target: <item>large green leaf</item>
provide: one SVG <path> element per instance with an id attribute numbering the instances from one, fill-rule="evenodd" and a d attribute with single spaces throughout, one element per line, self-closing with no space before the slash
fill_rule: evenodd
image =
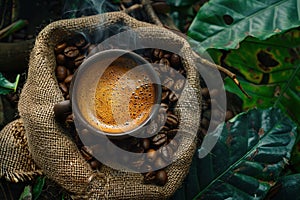
<path id="1" fill-rule="evenodd" d="M 299 0 L 211 0 L 202 7 L 201 7 L 189 29 L 188 34 L 192 39 L 191 42 L 195 47 L 196 51 L 201 52 L 210 48 L 223 49 L 230 49 L 237 48 L 239 43 L 248 36 L 252 36 L 263 40 L 268 38 L 273 35 L 280 33 L 300 25 L 300 4 Z"/>
<path id="2" fill-rule="evenodd" d="M 283 34 L 277 35 L 263 41 L 253 38 L 248 38 L 240 44 L 240 48 L 235 50 L 228 51 L 221 56 L 217 57 L 216 51 L 211 50 L 212 55 L 217 63 L 224 65 L 236 72 L 241 83 L 245 90 L 253 98 L 249 99 L 243 94 L 241 92 L 231 80 L 225 79 L 225 86 L 227 90 L 238 95 L 243 101 L 244 110 L 255 107 L 267 108 L 265 107 L 275 106 L 280 108 L 286 112 L 296 121 L 300 124 L 300 29 L 295 29 Z"/>
<path id="3" fill-rule="evenodd" d="M 290 153 L 295 141 L 296 134 L 296 125 L 279 109 L 269 108 L 267 109 L 253 109 L 245 113 L 240 114 L 225 124 L 219 126 L 223 129 L 217 143 L 210 154 L 202 159 L 194 158 L 189 174 L 184 185 L 176 194 L 173 199 L 208 199 L 262 199 L 278 179 L 280 173 L 290 157 Z M 205 137 L 216 137 L 215 131 Z"/>

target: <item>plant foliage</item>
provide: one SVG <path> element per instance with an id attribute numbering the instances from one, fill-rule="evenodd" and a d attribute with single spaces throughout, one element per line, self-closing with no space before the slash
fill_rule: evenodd
<path id="1" fill-rule="evenodd" d="M 297 132 L 295 123 L 290 120 L 280 109 L 270 108 L 266 109 L 254 109 L 237 116 L 229 122 L 222 124 L 223 129 L 217 143 L 210 154 L 202 159 L 194 158 L 194 160 L 185 184 L 175 195 L 174 199 L 248 199 L 263 199 L 272 186 L 276 183 L 282 170 L 290 158 L 290 153 L 294 144 Z M 215 137 L 215 131 L 206 137 Z"/>
<path id="2" fill-rule="evenodd" d="M 285 31 L 300 25 L 300 4 L 298 0 L 233 0 L 211 0 L 202 7 L 201 7 L 189 29 L 188 36 L 192 38 L 191 42 L 195 47 L 196 51 L 201 52 L 210 48 L 223 49 L 230 49 L 237 48 L 240 42 L 248 36 L 252 36 L 262 40 L 264 40 L 274 35 Z"/>

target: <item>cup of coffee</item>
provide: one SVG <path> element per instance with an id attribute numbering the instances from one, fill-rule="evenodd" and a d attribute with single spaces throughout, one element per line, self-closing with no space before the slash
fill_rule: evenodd
<path id="1" fill-rule="evenodd" d="M 71 103 L 74 116 L 75 125 L 77 129 L 86 129 L 90 132 L 99 135 L 104 135 L 113 138 L 119 138 L 130 135 L 139 134 L 142 130 L 155 116 L 159 107 L 161 98 L 161 87 L 159 78 L 151 64 L 139 55 L 133 52 L 119 49 L 113 49 L 96 53 L 85 60 L 76 72 L 72 80 L 71 87 Z"/>

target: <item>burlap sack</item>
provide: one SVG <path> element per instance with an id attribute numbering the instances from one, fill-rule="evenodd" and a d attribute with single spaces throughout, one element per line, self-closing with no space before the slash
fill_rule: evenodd
<path id="1" fill-rule="evenodd" d="M 201 95 L 199 77 L 195 69 L 192 57 L 192 52 L 188 44 L 184 39 L 165 29 L 157 26 L 135 20 L 124 13 L 118 12 L 113 12 L 99 15 L 75 19 L 65 20 L 54 22 L 47 26 L 38 36 L 30 57 L 28 77 L 21 94 L 19 105 L 19 110 L 21 118 L 23 119 L 28 141 L 29 150 L 35 163 L 41 168 L 44 174 L 70 192 L 74 198 L 104 199 L 164 199 L 170 197 L 179 187 L 188 172 L 196 146 L 196 142 L 195 135 L 199 127 L 195 120 L 199 120 L 201 108 Z M 137 36 L 149 41 L 153 40 L 166 42 L 175 47 L 179 46 L 181 51 L 185 68 L 187 72 L 187 80 L 190 87 L 185 88 L 182 93 L 183 101 L 179 102 L 176 109 L 180 118 L 181 124 L 186 133 L 182 137 L 178 151 L 178 160 L 167 167 L 168 181 L 165 186 L 147 185 L 143 184 L 143 176 L 138 173 L 122 172 L 112 169 L 107 166 L 103 166 L 99 172 L 94 172 L 90 167 L 88 163 L 84 160 L 68 132 L 63 129 L 56 121 L 54 117 L 53 106 L 64 99 L 57 82 L 54 71 L 56 64 L 54 52 L 54 46 L 60 42 L 67 35 L 75 31 L 82 31 L 91 34 L 100 28 L 107 27 L 120 23 L 138 32 Z"/>
<path id="2" fill-rule="evenodd" d="M 24 181 L 31 180 L 37 175 L 42 175 L 42 170 L 37 167 L 32 159 L 32 158 L 28 149 L 27 139 L 25 135 L 25 130 L 22 119 L 18 119 L 10 123 L 3 128 L 0 133 L 0 158 L 1 162 L 0 167 L 0 176 L 11 182 L 20 182 Z"/>

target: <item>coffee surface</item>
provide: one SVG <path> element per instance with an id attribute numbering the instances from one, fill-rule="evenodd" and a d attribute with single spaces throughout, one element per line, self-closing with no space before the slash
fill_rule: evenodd
<path id="1" fill-rule="evenodd" d="M 110 133 L 120 133 L 134 129 L 140 125 L 149 117 L 156 98 L 156 91 L 151 78 L 146 72 L 146 70 L 140 67 L 134 68 L 137 64 L 137 63 L 130 59 L 125 57 L 121 57 L 116 60 L 108 67 L 106 69 L 100 78 L 97 85 L 95 95 L 95 107 L 96 115 L 99 121 L 98 128 L 102 131 Z"/>

